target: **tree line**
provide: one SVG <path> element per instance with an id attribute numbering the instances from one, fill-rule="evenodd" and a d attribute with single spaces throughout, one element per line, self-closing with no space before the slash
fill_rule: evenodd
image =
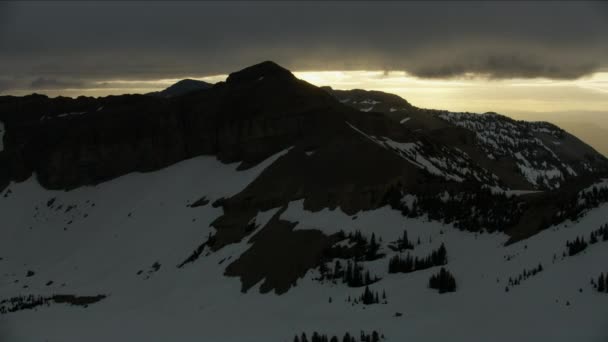
<path id="1" fill-rule="evenodd" d="M 491 189 L 481 188 L 471 189 L 465 192 L 451 193 L 448 199 L 442 199 L 438 193 L 430 194 L 418 194 L 417 198 L 410 205 L 402 202 L 404 194 L 399 183 L 390 187 L 383 197 L 383 204 L 389 205 L 393 209 L 401 211 L 402 215 L 408 217 L 417 217 L 427 214 L 429 219 L 453 224 L 457 228 L 470 231 L 480 231 L 484 229 L 491 231 L 497 230 L 501 231 L 518 223 L 523 214 L 528 204 L 517 196 L 508 197 L 505 193 L 492 193 Z"/>
<path id="2" fill-rule="evenodd" d="M 369 271 L 356 261 L 347 260 L 345 268 L 340 260 L 336 260 L 334 264 L 333 269 L 329 269 L 325 263 L 321 263 L 319 267 L 320 276 L 317 280 L 323 281 L 324 280 L 329 280 L 335 283 L 337 279 L 340 280 L 348 286 L 351 287 L 359 287 L 366 286 L 381 280 L 381 278 L 375 275 L 372 276 Z"/>
<path id="3" fill-rule="evenodd" d="M 438 266 L 446 265 L 448 261 L 447 256 L 447 250 L 443 242 L 438 249 L 431 252 L 428 256 L 420 258 L 418 257 L 412 257 L 409 253 L 404 257 L 397 255 L 393 256 L 389 261 L 389 273 L 408 273 L 433 267 Z"/>
<path id="4" fill-rule="evenodd" d="M 93 304 L 107 297 L 106 295 L 86 296 L 80 296 L 61 294 L 57 294 L 47 297 L 39 296 L 29 294 L 31 295 L 25 295 L 14 297 L 0 301 L 0 314 L 4 314 L 24 310 L 32 309 L 41 306 L 49 306 L 53 303 L 66 303 L 72 305 L 87 307 L 89 304 Z"/>
<path id="5" fill-rule="evenodd" d="M 297 333 L 294 337 L 293 342 L 359 342 L 379 342 L 385 339 L 384 335 L 379 333 L 375 330 L 370 333 L 368 333 L 361 331 L 357 340 L 356 335 L 346 332 L 340 341 L 338 336 L 334 335 L 330 337 L 326 334 L 322 334 L 317 332 L 313 332 L 309 340 L 307 336 L 304 332 L 299 335 Z"/>
<path id="6" fill-rule="evenodd" d="M 327 260 L 338 258 L 343 259 L 354 259 L 358 261 L 372 261 L 383 257 L 385 255 L 379 252 L 381 245 L 381 240 L 376 238 L 375 233 L 372 233 L 371 237 L 369 240 L 358 230 L 354 232 L 350 232 L 347 236 L 343 231 L 336 233 L 337 240 L 347 240 L 350 244 L 350 246 L 333 246 L 325 251 L 324 252 L 324 258 Z"/>
<path id="7" fill-rule="evenodd" d="M 366 286 L 363 293 L 358 297 L 351 300 L 351 298 L 349 295 L 346 302 L 351 302 L 354 304 L 358 304 L 360 303 L 366 305 L 379 304 L 381 303 L 386 304 L 388 303 L 386 293 L 383 289 L 381 296 L 379 292 L 370 290 L 368 286 Z"/>
<path id="8" fill-rule="evenodd" d="M 608 241 L 608 224 L 604 224 L 597 229 L 591 232 L 589 236 L 589 242 L 587 242 L 584 236 L 578 236 L 575 240 L 571 241 L 567 240 L 566 245 L 568 252 L 568 256 L 573 256 L 583 251 L 590 245 L 596 244 L 601 241 L 603 242 Z"/>
<path id="9" fill-rule="evenodd" d="M 603 188 L 593 187 L 593 190 L 580 192 L 566 200 L 561 202 L 559 209 L 551 218 L 542 220 L 540 227 L 542 229 L 546 228 L 552 225 L 558 224 L 568 219 L 572 221 L 575 221 L 581 218 L 584 212 L 597 207 L 603 203 L 608 202 L 608 188 Z"/>
<path id="10" fill-rule="evenodd" d="M 402 252 L 405 250 L 413 250 L 414 248 L 414 244 L 409 240 L 407 231 L 405 228 L 402 235 L 397 241 L 391 243 L 389 246 L 390 250 Z M 417 244 L 418 245 L 421 243 L 419 238 L 418 237 Z"/>

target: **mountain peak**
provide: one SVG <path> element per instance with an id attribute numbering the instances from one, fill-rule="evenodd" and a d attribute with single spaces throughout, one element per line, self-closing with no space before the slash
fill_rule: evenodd
<path id="1" fill-rule="evenodd" d="M 200 90 L 207 89 L 213 86 L 212 84 L 202 81 L 191 79 L 183 79 L 163 90 L 158 92 L 149 93 L 148 95 L 152 95 L 162 97 L 172 97 L 177 96 L 184 95 L 191 92 Z"/>
<path id="2" fill-rule="evenodd" d="M 226 81 L 228 84 L 232 84 L 244 82 L 249 82 L 262 80 L 266 78 L 281 79 L 295 79 L 295 76 L 290 71 L 271 61 L 265 61 L 230 74 Z"/>

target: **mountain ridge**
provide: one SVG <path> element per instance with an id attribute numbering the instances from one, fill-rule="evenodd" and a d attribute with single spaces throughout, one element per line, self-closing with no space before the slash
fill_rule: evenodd
<path id="1" fill-rule="evenodd" d="M 22 181 L 34 173 L 43 186 L 53 189 L 71 189 L 86 185 L 94 185 L 134 171 L 150 172 L 199 155 L 214 155 L 224 163 L 240 162 L 240 169 L 246 169 L 289 147 L 289 152 L 240 193 L 221 202 L 226 214 L 215 221 L 217 249 L 240 240 L 247 234 L 247 223 L 255 213 L 304 198 L 305 209 L 339 208 L 348 213 L 377 208 L 391 201 L 398 207 L 403 205 L 388 197 L 409 194 L 425 198 L 426 207 L 406 210 L 423 213 L 441 204 L 437 200 L 445 190 L 457 197 L 459 193 L 491 191 L 496 196 L 511 190 L 546 191 L 540 202 L 546 201 L 554 208 L 539 210 L 550 216 L 535 215 L 531 223 L 516 220 L 529 209 L 519 211 L 501 227 L 483 217 L 493 209 L 472 220 L 460 213 L 457 221 L 468 222 L 463 228 L 475 230 L 482 228 L 519 231 L 521 238 L 537 233 L 543 220 L 549 220 L 562 204 L 550 194 L 561 193 L 568 199 L 579 189 L 605 176 L 608 169 L 608 160 L 583 143 L 551 124 L 519 122 L 494 113 L 479 115 L 416 108 L 398 96 L 374 91 L 336 91 L 330 88 L 319 88 L 298 79 L 287 70 L 268 60 L 229 75 L 227 82 L 219 82 L 208 89 L 167 98 L 138 95 L 111 96 L 106 98 L 50 99 L 39 95 L 0 99 L 0 121 L 5 123 L 4 148 L 0 155 L 5 170 L 1 184 L 6 187 L 11 180 Z M 521 205 L 528 206 L 528 196 L 520 196 Z M 441 213 L 437 218 L 444 219 L 454 214 Z M 505 206 L 515 205 L 513 199 L 505 200 Z"/>
<path id="2" fill-rule="evenodd" d="M 427 341 L 451 338 L 507 341 L 557 337 L 568 341 L 585 335 L 600 341 L 605 308 L 597 304 L 604 293 L 598 290 L 608 238 L 608 183 L 606 159 L 568 133 L 552 125 L 514 121 L 493 113 L 482 115 L 415 108 L 399 98 L 377 92 L 339 91 L 316 87 L 267 62 L 232 74 L 231 82 L 219 82 L 210 88 L 167 98 L 147 95 L 130 95 L 96 98 L 0 97 L 1 146 L 0 153 L 0 212 L 4 223 L 0 233 L 0 316 L 14 329 L 0 331 L 0 340 L 165 340 L 185 335 L 200 337 L 200 321 L 243 322 L 244 329 L 234 329 L 215 323 L 205 329 L 206 339 L 243 341 L 243 331 L 257 339 L 285 340 L 302 331 L 343 335 L 376 330 L 392 341 L 416 338 Z M 516 312 L 525 326 L 504 330 L 504 322 Z M 289 324 L 274 326 L 278 317 Z M 123 329 L 126 323 L 142 329 Z"/>

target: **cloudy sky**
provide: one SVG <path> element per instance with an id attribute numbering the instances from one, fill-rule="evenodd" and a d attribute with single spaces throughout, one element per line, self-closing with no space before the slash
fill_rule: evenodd
<path id="1" fill-rule="evenodd" d="M 47 2 L 0 3 L 0 94 L 20 95 L 37 92 L 54 96 L 103 95 L 157 90 L 185 77 L 219 81 L 228 73 L 264 60 L 273 60 L 296 72 L 298 76 L 318 85 L 330 85 L 337 88 L 367 88 L 395 92 L 421 107 L 480 112 L 495 111 L 515 116 L 551 113 L 572 120 L 592 120 L 608 128 L 608 89 L 608 3 L 571 1 L 553 2 L 503 2 L 495 1 L 445 2 L 435 1 L 425 2 L 294 2 L 211 2 L 205 1 L 169 2 Z"/>

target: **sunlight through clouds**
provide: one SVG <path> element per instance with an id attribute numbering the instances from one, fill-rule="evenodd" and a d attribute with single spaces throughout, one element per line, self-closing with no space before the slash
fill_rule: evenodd
<path id="1" fill-rule="evenodd" d="M 403 71 L 362 70 L 344 71 L 299 71 L 293 72 L 297 77 L 317 86 L 329 86 L 333 88 L 346 90 L 355 88 L 382 91 L 399 95 L 417 107 L 480 113 L 491 111 L 527 119 L 521 112 L 534 113 L 583 112 L 606 112 L 608 105 L 608 72 L 598 72 L 586 77 L 574 80 L 554 80 L 541 78 L 525 79 L 490 79 L 469 75 L 465 77 L 445 79 L 426 79 L 413 76 Z M 86 83 L 81 87 L 68 88 L 38 89 L 24 88 L 13 92 L 14 95 L 24 95 L 37 92 L 53 96 L 101 96 L 152 92 L 164 89 L 180 80 L 179 78 L 166 78 L 154 80 L 114 79 Z M 226 81 L 227 74 L 189 77 L 211 83 Z M 596 116 L 596 123 L 602 126 L 608 126 L 608 119 L 606 115 Z"/>
<path id="2" fill-rule="evenodd" d="M 573 80 L 523 79 L 492 80 L 472 77 L 453 79 L 423 79 L 411 76 L 404 72 L 362 71 L 306 71 L 294 73 L 299 77 L 315 85 L 327 85 L 337 89 L 348 89 L 357 88 L 395 93 L 417 106 L 427 108 L 441 108 L 456 111 L 486 112 L 491 111 L 507 113 L 514 111 L 521 111 L 523 107 L 532 112 L 544 112 L 570 110 L 595 111 L 608 109 L 608 99 L 605 95 L 608 90 L 608 72 L 596 73 L 589 77 Z"/>

